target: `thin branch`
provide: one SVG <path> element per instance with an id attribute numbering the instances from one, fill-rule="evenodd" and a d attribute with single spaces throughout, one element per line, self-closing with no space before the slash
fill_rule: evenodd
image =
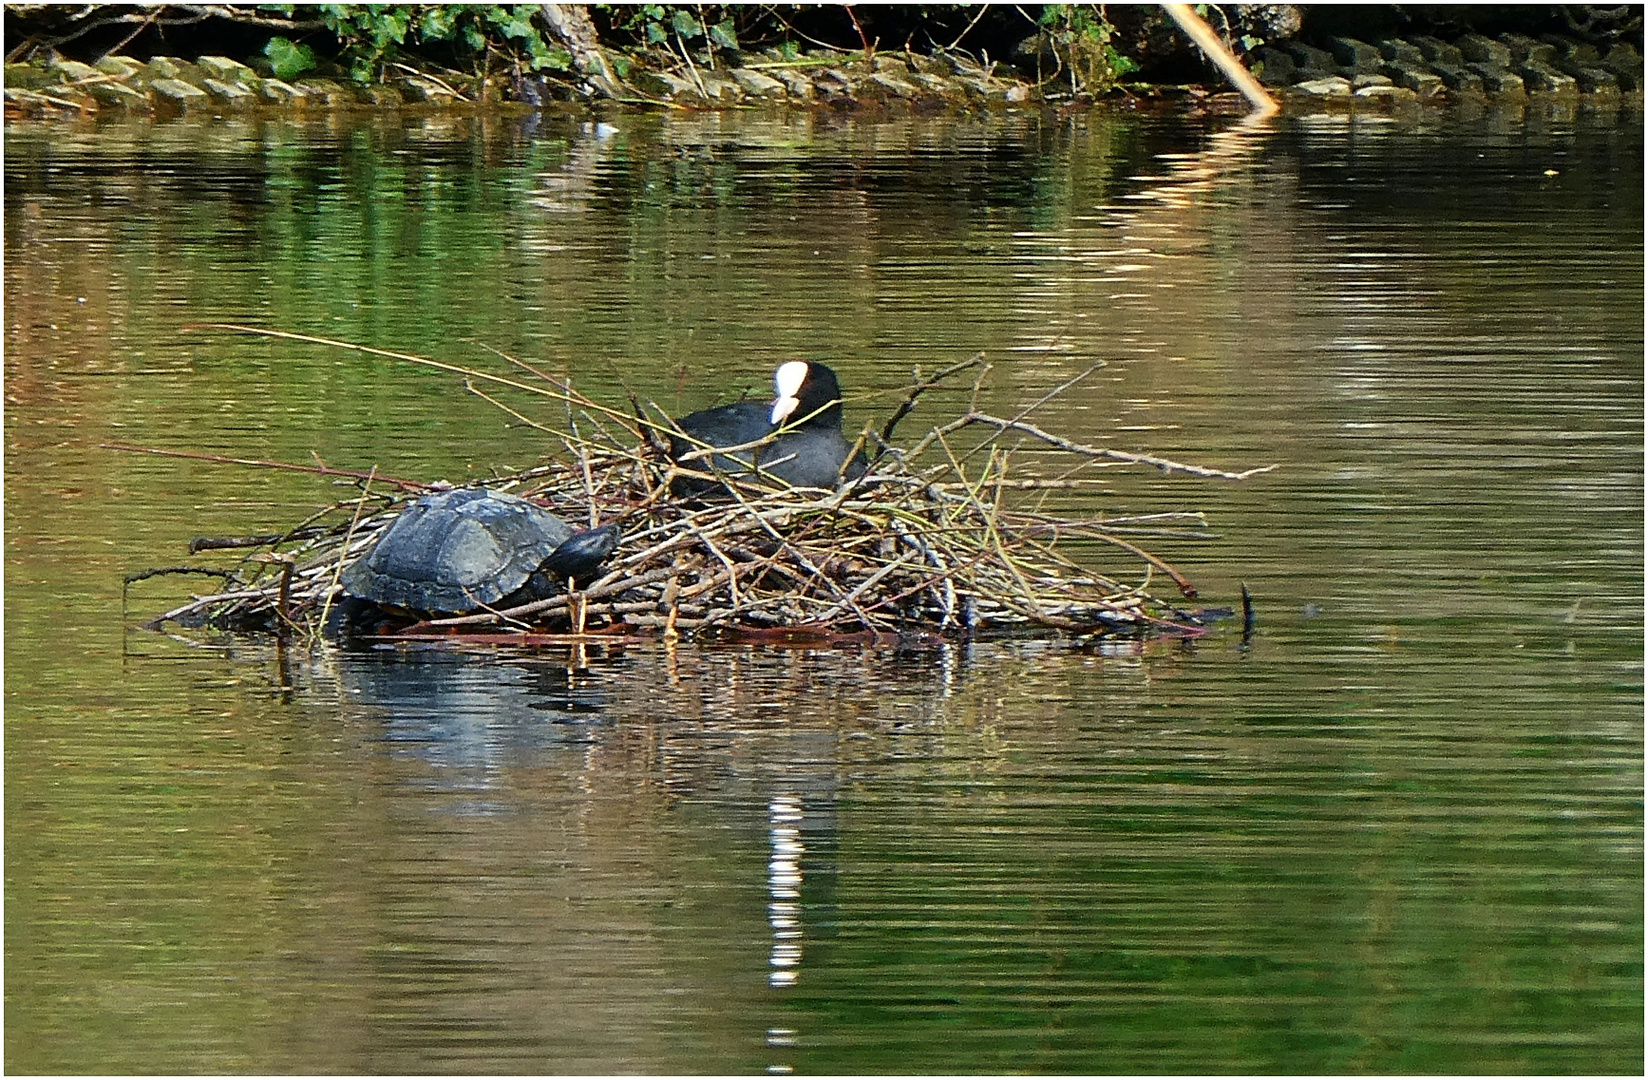
<path id="1" fill-rule="evenodd" d="M 153 12 L 135 29 L 110 49 L 106 50 L 98 59 L 100 60 L 116 54 L 145 30 L 156 20 L 165 9 L 164 6 L 157 6 Z"/>
<path id="2" fill-rule="evenodd" d="M 440 485 L 388 477 L 376 473 L 375 469 L 368 472 L 332 468 L 321 465 L 313 466 L 266 460 L 237 458 L 212 454 L 144 447 L 114 443 L 99 444 L 99 449 L 172 457 L 218 463 L 302 472 L 325 476 L 337 476 L 360 480 L 377 480 L 407 490 L 429 491 L 438 489 Z"/>
<path id="3" fill-rule="evenodd" d="M 978 13 L 967 26 L 944 50 L 945 52 L 954 51 L 969 32 L 973 29 L 989 10 L 989 5 L 980 3 L 978 7 Z"/>
<path id="4" fill-rule="evenodd" d="M 1191 475 L 1241 481 L 1271 471 L 1281 466 L 1274 464 L 1238 472 L 1232 472 L 1182 463 L 1151 455 L 1130 453 L 1080 444 L 1049 433 L 1033 425 L 1020 421 L 1002 419 L 974 411 L 967 417 L 969 421 L 993 426 L 1000 430 L 1017 430 L 1063 450 L 1091 457 L 1151 466 L 1166 472 L 1178 472 Z"/>
<path id="5" fill-rule="evenodd" d="M 908 395 L 885 424 L 880 434 L 881 441 L 890 443 L 895 429 L 900 421 L 914 410 L 918 397 L 927 390 L 936 387 L 946 378 L 983 362 L 986 353 L 980 351 L 968 359 L 943 369 L 930 379 L 922 380 L 918 370 L 915 374 L 916 383 L 910 387 Z"/>
<path id="6" fill-rule="evenodd" d="M 363 485 L 361 496 L 356 505 L 354 516 L 341 546 L 338 558 L 334 564 L 330 582 L 326 590 L 320 614 L 316 624 L 316 630 L 323 630 L 327 622 L 334 597 L 337 591 L 345 561 L 370 489 L 371 476 Z"/>

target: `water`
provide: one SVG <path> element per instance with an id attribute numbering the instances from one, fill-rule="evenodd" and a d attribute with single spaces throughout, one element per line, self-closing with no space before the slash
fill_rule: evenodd
<path id="1" fill-rule="evenodd" d="M 1286 118 L 1258 137 L 1216 119 L 1132 113 L 921 120 L 615 114 L 612 132 L 552 117 L 12 126 L 6 133 L 6 1050 L 9 1071 L 1640 1072 L 1642 1065 L 1643 182 L 1641 113 L 1537 106 L 1520 113 Z M 1238 486 L 1104 469 L 1049 504 L 1067 513 L 1205 510 L 1214 540 L 1146 539 L 1218 604 L 1254 591 L 1258 634 L 1084 648 L 1026 641 L 913 651 L 641 646 L 584 653 L 348 656 L 132 629 L 201 581 L 120 582 L 132 570 L 182 563 L 189 538 L 278 530 L 341 496 L 314 477 L 101 450 L 112 442 L 461 480 L 529 464 L 554 446 L 445 374 L 317 347 L 191 329 L 205 319 L 251 322 L 504 370 L 486 346 L 527 359 L 618 402 L 628 386 L 680 413 L 764 382 L 781 359 L 827 357 L 849 387 L 848 423 L 885 414 L 908 375 L 987 351 L 986 406 L 1012 411 L 1102 359 L 1108 365 L 1034 415 L 1076 440 L 1230 468 L 1281 466 Z M 907 425 L 954 416 L 968 395 L 936 392 Z M 1135 577 L 1118 552 L 1085 546 L 1078 557 Z"/>

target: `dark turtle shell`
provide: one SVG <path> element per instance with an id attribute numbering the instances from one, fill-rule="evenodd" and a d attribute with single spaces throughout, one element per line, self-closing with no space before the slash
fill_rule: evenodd
<path id="1" fill-rule="evenodd" d="M 483 489 L 455 489 L 422 497 L 395 519 L 373 547 L 342 573 L 342 584 L 349 595 L 376 603 L 422 611 L 461 612 L 495 604 L 531 583 L 546 596 L 566 579 L 552 580 L 566 557 L 549 564 L 550 557 L 575 534 L 571 528 L 554 514 L 519 497 Z M 581 542 L 571 547 L 574 574 L 595 567 L 617 544 L 617 530 L 610 526 L 578 535 Z M 549 573 L 538 573 L 548 563 Z"/>

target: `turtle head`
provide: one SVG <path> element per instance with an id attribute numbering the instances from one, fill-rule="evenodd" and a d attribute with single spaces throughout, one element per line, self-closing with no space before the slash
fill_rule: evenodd
<path id="1" fill-rule="evenodd" d="M 616 548 L 622 536 L 619 526 L 614 522 L 600 527 L 575 534 L 561 543 L 546 559 L 538 571 L 563 584 L 569 577 L 581 584 L 592 578 Z"/>

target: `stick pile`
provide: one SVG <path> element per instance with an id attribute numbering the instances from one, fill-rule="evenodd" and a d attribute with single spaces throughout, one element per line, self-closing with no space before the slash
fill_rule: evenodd
<path id="1" fill-rule="evenodd" d="M 1023 417 L 1081 378 L 1057 388 L 1015 417 L 996 417 L 976 407 L 987 366 L 980 355 L 914 384 L 883 428 L 860 436 L 873 463 L 867 476 L 834 492 L 732 482 L 718 500 L 681 500 L 670 495 L 672 482 L 705 466 L 672 462 L 663 451 L 664 435 L 677 429 L 661 409 L 632 399 L 628 413 L 603 405 L 516 360 L 535 379 L 528 383 L 403 355 L 399 357 L 464 374 L 468 388 L 558 441 L 563 451 L 545 464 L 485 485 L 535 500 L 577 527 L 618 520 L 625 537 L 599 577 L 580 591 L 507 610 L 488 610 L 416 624 L 417 634 L 570 628 L 575 632 L 749 636 L 784 634 L 843 636 L 921 631 L 946 635 L 1013 629 L 1075 634 L 1161 629 L 1195 632 L 1193 620 L 1147 592 L 1154 573 L 1166 573 L 1187 597 L 1196 592 L 1173 567 L 1122 537 L 1144 533 L 1194 535 L 1202 515 L 1184 512 L 1079 522 L 1009 504 L 1016 493 L 1092 484 L 1091 469 L 1128 464 L 1240 480 L 1264 469 L 1233 473 L 1076 444 L 1027 423 Z M 197 598 L 152 620 L 317 635 L 339 597 L 338 576 L 427 485 L 356 474 L 361 493 L 300 523 L 284 535 L 195 541 L 194 550 L 241 546 L 267 549 L 242 561 L 222 592 Z M 969 369 L 975 373 L 971 408 L 903 449 L 892 444 L 894 430 L 924 392 Z M 1100 541 L 1123 552 L 1140 576 L 1130 585 L 1086 569 L 1059 550 L 1072 537 Z M 484 380 L 558 400 L 566 423 L 555 429 L 476 389 Z M 1013 448 L 1028 440 L 1072 459 L 1072 467 L 1060 477 L 1018 476 L 1011 469 Z M 319 340 L 239 327 L 222 327 L 277 337 Z"/>

